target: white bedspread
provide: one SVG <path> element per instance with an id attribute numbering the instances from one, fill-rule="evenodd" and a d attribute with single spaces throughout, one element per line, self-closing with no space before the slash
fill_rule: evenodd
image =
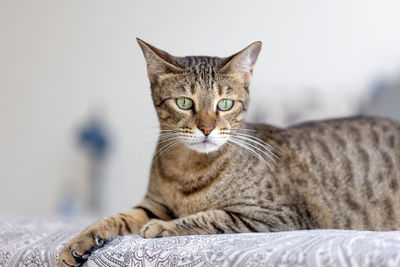
<path id="1" fill-rule="evenodd" d="M 332 230 L 313 230 L 311 231 L 299 231 L 272 233 L 252 233 L 202 236 L 189 236 L 155 239 L 143 239 L 136 235 L 120 237 L 115 239 L 93 253 L 85 266 L 375 266 L 400 266 L 400 232 L 375 232 Z M 59 252 L 68 239 L 85 228 L 87 224 L 68 224 L 53 220 L 44 221 L 36 220 L 12 221 L 0 221 L 0 266 L 56 266 Z"/>

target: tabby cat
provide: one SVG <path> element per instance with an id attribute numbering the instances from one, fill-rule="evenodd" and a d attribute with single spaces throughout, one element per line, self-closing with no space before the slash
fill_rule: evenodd
<path id="1" fill-rule="evenodd" d="M 138 39 L 146 61 L 152 96 L 160 123 L 160 136 L 152 164 L 147 194 L 141 204 L 126 212 L 101 219 L 90 226 L 66 245 L 60 256 L 61 265 L 78 266 L 86 260 L 92 250 L 102 246 L 107 241 L 116 236 L 131 234 L 138 234 L 145 238 L 164 237 L 182 235 L 279 231 L 322 228 L 329 229 L 386 230 L 400 230 L 400 124 L 387 119 L 366 117 L 350 118 L 307 123 L 283 129 L 257 124 L 250 124 L 242 122 L 249 103 L 249 85 L 255 63 L 261 48 L 261 42 L 255 42 L 236 54 L 226 58 L 199 56 L 175 57 Z"/>

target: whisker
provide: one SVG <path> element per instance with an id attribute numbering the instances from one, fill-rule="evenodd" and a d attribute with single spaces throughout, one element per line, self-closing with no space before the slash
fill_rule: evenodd
<path id="1" fill-rule="evenodd" d="M 252 135 L 245 134 L 241 133 L 235 133 L 235 135 L 239 135 L 251 138 L 252 139 L 254 139 L 262 143 L 272 149 L 276 152 L 280 154 L 282 153 L 277 149 L 265 141 L 259 138 Z"/>
<path id="2" fill-rule="evenodd" d="M 252 144 L 247 142 L 244 140 L 237 139 L 235 138 L 231 138 L 234 140 L 240 143 L 245 145 L 250 148 L 256 152 L 260 155 L 257 151 L 261 152 L 263 154 L 260 156 L 264 155 L 276 165 L 277 165 L 276 161 L 272 158 L 271 157 L 270 155 L 260 148 Z"/>
<path id="3" fill-rule="evenodd" d="M 180 132 L 174 132 L 172 133 L 162 133 L 158 135 L 161 139 L 165 137 L 171 136 L 182 135 L 182 133 Z"/>
<path id="4" fill-rule="evenodd" d="M 180 139 L 173 141 L 169 144 L 168 144 L 163 147 L 157 152 L 155 154 L 156 156 L 158 152 L 160 154 L 153 160 L 156 161 L 159 157 L 160 159 L 161 155 L 168 151 L 169 151 L 173 148 L 182 143 L 183 143 L 181 139 Z"/>
<path id="5" fill-rule="evenodd" d="M 250 147 L 246 144 L 237 140 L 231 139 L 229 141 L 234 143 L 242 147 L 246 150 L 248 151 L 264 162 L 271 170 L 271 167 L 265 159 Z"/>
<path id="6" fill-rule="evenodd" d="M 229 151 L 230 153 L 231 151 L 228 146 L 225 145 L 228 143 L 224 143 L 221 148 L 221 149 L 225 149 Z"/>
<path id="7" fill-rule="evenodd" d="M 232 139 L 235 139 L 237 140 L 235 141 L 239 141 L 242 142 L 251 147 L 259 151 L 269 158 L 276 166 L 277 164 L 277 163 L 274 158 L 272 158 L 270 154 L 266 153 L 268 152 L 272 153 L 272 152 L 266 149 L 266 151 L 265 151 L 262 149 L 250 143 L 245 141 L 246 140 L 240 139 L 236 139 L 237 137 Z"/>
<path id="8" fill-rule="evenodd" d="M 168 132 L 180 130 L 180 128 L 176 126 L 172 125 L 164 124 L 159 124 L 161 125 L 154 126 L 144 127 L 138 130 L 138 131 L 143 132 L 153 132 L 151 131 L 158 132 L 156 131 L 163 132 Z"/>
<path id="9" fill-rule="evenodd" d="M 244 157 L 248 160 L 250 159 L 242 153 L 240 149 L 236 148 L 234 144 L 229 143 L 229 139 L 225 144 L 232 146 L 236 151 L 237 151 Z"/>
<path id="10" fill-rule="evenodd" d="M 280 160 L 282 160 L 276 155 L 275 155 L 274 151 L 271 150 L 270 147 L 267 146 L 262 143 L 261 143 L 257 141 L 244 136 L 236 135 L 232 135 L 236 138 L 238 138 L 242 140 L 247 140 L 245 141 L 251 142 L 258 145 L 263 148 L 272 155 L 275 159 Z M 269 155 L 268 157 L 272 159 Z"/>
<path id="11" fill-rule="evenodd" d="M 154 154 L 155 155 L 159 154 L 160 153 L 166 149 L 170 146 L 180 140 L 174 140 L 172 141 L 171 142 L 160 147 Z"/>
<path id="12" fill-rule="evenodd" d="M 177 132 L 173 132 L 175 133 L 162 133 L 157 135 L 151 136 L 149 136 L 142 139 L 145 141 L 149 141 L 147 140 L 157 138 L 161 139 L 164 139 L 165 137 L 176 136 L 181 135 L 181 133 Z"/>
<path id="13" fill-rule="evenodd" d="M 175 137 L 164 138 L 166 139 L 159 140 L 158 144 L 161 144 L 166 142 L 180 139 L 185 139 L 181 136 L 173 136 Z"/>

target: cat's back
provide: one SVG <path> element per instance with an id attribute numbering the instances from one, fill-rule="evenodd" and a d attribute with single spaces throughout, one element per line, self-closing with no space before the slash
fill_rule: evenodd
<path id="1" fill-rule="evenodd" d="M 394 152 L 400 148 L 400 123 L 390 119 L 374 117 L 351 117 L 347 118 L 308 122 L 293 126 L 283 131 L 282 134 L 284 139 L 291 150 L 298 150 L 300 153 L 309 151 L 303 146 L 313 148 L 320 158 L 332 161 L 337 154 L 345 153 L 358 152 L 359 156 L 367 161 L 367 155 L 365 155 L 366 150 L 373 154 L 376 152 L 383 154 Z"/>
<path id="2" fill-rule="evenodd" d="M 306 194 L 307 203 L 312 203 L 312 209 L 324 228 L 337 228 L 379 230 L 400 229 L 400 123 L 388 119 L 373 117 L 353 117 L 351 118 L 305 123 L 291 127 L 279 133 L 283 141 L 282 145 L 285 155 L 284 165 L 287 169 L 287 176 L 292 177 L 298 185 L 296 190 Z"/>

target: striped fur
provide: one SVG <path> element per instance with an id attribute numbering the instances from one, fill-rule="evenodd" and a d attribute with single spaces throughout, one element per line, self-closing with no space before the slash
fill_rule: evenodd
<path id="1" fill-rule="evenodd" d="M 130 211 L 101 219 L 90 226 L 67 245 L 61 253 L 61 264 L 73 266 L 84 262 L 93 249 L 103 245 L 105 241 L 119 235 L 136 234 L 149 238 L 181 235 L 276 231 L 324 228 L 367 230 L 400 230 L 400 124 L 384 118 L 360 117 L 307 123 L 284 129 L 242 122 L 248 103 L 248 87 L 254 64 L 260 49 L 260 43 L 256 43 L 228 58 L 204 57 L 174 57 L 139 40 L 147 62 L 153 100 L 161 125 L 161 134 L 152 165 L 148 190 L 142 203 Z M 213 125 L 219 137 L 224 143 L 218 150 L 208 153 L 200 153 L 190 148 L 186 141 L 201 124 Z M 183 111 L 176 107 L 174 99 L 181 96 L 190 97 L 195 102 L 195 109 Z M 216 100 L 227 97 L 235 100 L 235 106 L 228 112 L 215 110 Z"/>

